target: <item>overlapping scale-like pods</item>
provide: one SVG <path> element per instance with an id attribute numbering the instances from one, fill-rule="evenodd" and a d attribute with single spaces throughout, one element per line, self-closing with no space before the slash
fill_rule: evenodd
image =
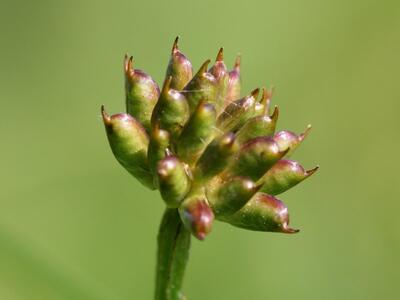
<path id="1" fill-rule="evenodd" d="M 126 56 L 124 62 L 126 101 L 126 113 L 109 116 L 102 107 L 103 120 L 111 148 L 118 162 L 144 185 L 151 189 L 158 189 L 168 208 L 177 209 L 183 224 L 197 238 L 201 240 L 210 232 L 215 219 L 249 230 L 294 233 L 299 230 L 290 228 L 288 210 L 284 203 L 275 197 L 296 185 L 313 174 L 317 168 L 306 171 L 298 162 L 287 159 L 301 143 L 308 134 L 310 127 L 303 133 L 298 135 L 288 130 L 276 131 L 279 112 L 278 106 L 270 113 L 272 90 L 256 89 L 241 97 L 240 56 L 236 58 L 233 69 L 228 71 L 223 59 L 223 47 L 219 50 L 214 64 L 208 69 L 211 60 L 206 60 L 194 75 L 191 62 L 178 48 L 178 37 L 174 42 L 166 72 L 166 78 L 160 91 L 156 82 L 143 71 L 134 69 L 132 57 Z"/>

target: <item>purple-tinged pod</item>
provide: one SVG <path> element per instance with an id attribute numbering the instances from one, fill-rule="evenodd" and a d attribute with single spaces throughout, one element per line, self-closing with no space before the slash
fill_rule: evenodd
<path id="1" fill-rule="evenodd" d="M 210 68 L 209 73 L 211 73 L 215 78 L 217 82 L 217 90 L 215 104 L 216 107 L 218 112 L 222 111 L 224 107 L 224 103 L 226 96 L 228 86 L 229 82 L 229 73 L 225 64 L 223 60 L 223 48 L 220 48 L 220 49 L 217 55 L 216 60 L 213 66 Z"/>
<path id="2" fill-rule="evenodd" d="M 279 114 L 279 110 L 276 105 L 274 112 L 271 116 L 266 115 L 262 115 L 254 117 L 248 120 L 239 130 L 236 135 L 237 139 L 240 144 L 245 143 L 250 140 L 257 137 L 267 136 L 268 137 L 273 135 L 275 131 L 276 126 Z"/>
<path id="3" fill-rule="evenodd" d="M 226 182 L 222 182 L 215 184 L 215 181 L 213 186 L 207 188 L 206 192 L 207 198 L 214 213 L 216 217 L 230 215 L 242 208 L 259 189 L 261 187 L 256 185 L 253 181 L 245 177 L 239 176 L 233 178 Z"/>
<path id="4" fill-rule="evenodd" d="M 105 112 L 104 106 L 102 106 L 101 110 L 108 139 L 113 153 L 117 160 L 124 168 L 144 185 L 154 190 L 153 178 L 148 166 L 147 151 L 149 140 L 148 136 L 143 126 L 134 118 L 131 115 L 123 113 L 110 116 Z"/>
<path id="5" fill-rule="evenodd" d="M 150 121 L 153 109 L 157 102 L 160 92 L 157 83 L 146 73 L 138 69 L 133 69 L 133 58 L 126 55 L 124 61 L 125 81 L 126 103 L 126 109 L 129 114 L 137 119 L 145 128 L 149 133 L 150 127 Z"/>
<path id="6" fill-rule="evenodd" d="M 273 195 L 277 195 L 286 191 L 293 187 L 313 174 L 318 170 L 318 167 L 306 171 L 298 162 L 291 160 L 286 160 L 282 159 L 275 164 L 261 179 L 259 184 L 263 184 L 260 191 Z"/>
<path id="7" fill-rule="evenodd" d="M 216 117 L 216 111 L 213 104 L 204 102 L 200 102 L 198 106 L 184 127 L 176 144 L 177 153 L 180 158 L 191 166 L 194 165 L 208 144 L 210 143 L 214 136 Z"/>
<path id="8" fill-rule="evenodd" d="M 165 158 L 167 150 L 170 146 L 170 134 L 166 130 L 160 129 L 158 124 L 156 124 L 152 129 L 150 134 L 150 138 L 147 155 L 148 156 L 149 166 L 150 170 L 155 178 L 157 178 L 156 172 L 157 168 L 157 165 L 159 161 Z"/>
<path id="9" fill-rule="evenodd" d="M 194 111 L 200 102 L 203 101 L 211 103 L 215 103 L 216 99 L 217 91 L 217 81 L 215 77 L 211 74 L 207 72 L 207 67 L 211 60 L 206 60 L 203 64 L 198 71 L 190 81 L 185 87 L 183 93 L 185 93 L 190 109 L 190 114 Z"/>
<path id="10" fill-rule="evenodd" d="M 246 176 L 256 182 L 258 180 L 280 159 L 286 154 L 286 150 L 281 152 L 277 144 L 272 138 L 266 137 L 259 137 L 251 140 L 242 146 L 239 152 L 226 172 L 227 175 L 238 176 Z"/>
<path id="11" fill-rule="evenodd" d="M 289 150 L 287 154 L 288 157 L 293 154 L 293 153 L 302 142 L 307 136 L 309 133 L 311 129 L 311 124 L 310 126 L 309 124 L 304 133 L 298 135 L 290 131 L 285 130 L 277 132 L 273 137 L 276 142 L 278 145 L 280 150 L 283 151 Z"/>
<path id="12" fill-rule="evenodd" d="M 255 109 L 256 99 L 259 93 L 259 89 L 256 89 L 251 92 L 251 94 L 235 101 L 231 102 L 224 110 L 220 115 L 217 120 L 217 125 L 220 130 L 225 131 L 233 131 L 238 128 L 239 128 L 250 118 L 254 116 Z"/>
<path id="13" fill-rule="evenodd" d="M 166 74 L 167 79 L 170 75 L 172 78 L 170 86 L 171 88 L 179 91 L 183 89 L 193 76 L 192 64 L 183 53 L 179 50 L 178 45 L 178 41 L 179 37 L 176 37 L 172 48 L 171 55 L 167 69 Z"/>
<path id="14" fill-rule="evenodd" d="M 165 81 L 158 101 L 153 111 L 151 120 L 153 128 L 157 124 L 159 124 L 160 128 L 168 131 L 171 135 L 171 139 L 176 139 L 179 135 L 183 127 L 187 121 L 189 117 L 189 109 L 188 104 L 184 95 L 178 91 L 170 88 L 172 78 L 170 75 Z"/>
<path id="15" fill-rule="evenodd" d="M 241 90 L 241 86 L 240 69 L 241 57 L 238 55 L 236 58 L 235 63 L 233 68 L 229 73 L 229 78 L 226 96 L 225 95 L 224 107 L 228 106 L 231 102 L 240 99 Z"/>
<path id="16" fill-rule="evenodd" d="M 197 162 L 194 169 L 194 177 L 197 182 L 203 182 L 210 179 L 224 170 L 230 163 L 233 158 L 234 154 L 239 150 L 239 146 L 233 133 L 229 132 L 221 136 L 216 137 L 207 147 Z"/>
<path id="17" fill-rule="evenodd" d="M 207 200 L 204 195 L 198 194 L 200 195 L 192 195 L 186 198 L 182 203 L 179 208 L 179 213 L 182 221 L 185 226 L 197 239 L 202 240 L 210 233 L 214 219 L 214 215 L 212 210 L 208 204 Z"/>
<path id="18" fill-rule="evenodd" d="M 282 201 L 270 195 L 259 192 L 242 208 L 237 212 L 232 215 L 221 218 L 219 219 L 223 221 L 229 223 L 234 226 L 255 231 L 274 232 L 287 233 L 289 234 L 296 233 L 300 230 L 289 227 L 289 216 L 288 209 Z"/>
<path id="19" fill-rule="evenodd" d="M 173 156 L 168 156 L 158 162 L 157 167 L 157 171 L 158 181 L 160 193 L 167 206 L 171 208 L 178 208 L 180 204 L 188 192 L 190 188 L 190 181 L 188 176 L 184 165 L 177 157 Z"/>

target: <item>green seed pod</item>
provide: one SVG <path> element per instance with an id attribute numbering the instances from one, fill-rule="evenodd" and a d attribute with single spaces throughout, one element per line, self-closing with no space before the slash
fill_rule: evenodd
<path id="1" fill-rule="evenodd" d="M 220 48 L 216 58 L 215 64 L 210 68 L 209 73 L 210 73 L 215 77 L 217 84 L 216 83 L 217 90 L 215 104 L 216 107 L 218 112 L 222 111 L 225 105 L 224 104 L 226 96 L 229 80 L 229 73 L 224 62 L 223 61 L 223 48 Z"/>
<path id="2" fill-rule="evenodd" d="M 231 102 L 236 100 L 240 98 L 241 91 L 241 87 L 240 70 L 241 57 L 238 55 L 236 58 L 234 66 L 232 71 L 229 72 L 229 77 L 227 91 L 225 98 L 224 105 L 224 107 L 228 106 Z"/>
<path id="3" fill-rule="evenodd" d="M 149 164 L 150 169 L 154 177 L 157 178 L 156 174 L 157 164 L 161 160 L 166 156 L 166 152 L 170 145 L 170 136 L 168 132 L 164 130 L 160 129 L 158 124 L 155 124 L 151 131 L 150 140 L 147 153 Z"/>
<path id="4" fill-rule="evenodd" d="M 193 113 L 183 129 L 176 146 L 179 157 L 190 165 L 194 165 L 203 151 L 213 138 L 215 129 L 216 117 L 216 111 L 213 104 L 204 102 L 200 102 L 194 113 Z"/>
<path id="5" fill-rule="evenodd" d="M 248 119 L 254 116 L 256 99 L 259 93 L 259 89 L 256 89 L 251 92 L 251 94 L 245 97 L 235 101 L 231 102 L 220 115 L 217 120 L 217 126 L 223 131 L 232 131 L 236 129 L 241 127 Z"/>
<path id="6" fill-rule="evenodd" d="M 229 215 L 234 213 L 243 207 L 258 190 L 259 190 L 260 186 L 256 186 L 256 184 L 251 180 L 245 177 L 238 176 L 233 178 L 226 182 L 217 177 L 216 178 L 211 186 L 207 187 L 207 198 L 211 206 L 216 217 Z"/>
<path id="7" fill-rule="evenodd" d="M 225 174 L 236 176 L 245 176 L 250 177 L 254 181 L 258 180 L 281 158 L 285 155 L 286 151 L 280 151 L 278 145 L 272 138 L 266 137 L 259 137 L 251 140 L 242 146 L 240 151 L 233 161 L 230 167 Z"/>
<path id="8" fill-rule="evenodd" d="M 262 185 L 261 191 L 272 195 L 277 195 L 284 192 L 289 189 L 293 187 L 302 181 L 310 176 L 318 170 L 318 167 L 307 171 L 297 162 L 292 160 L 280 160 L 262 177 L 260 181 Z"/>
<path id="9" fill-rule="evenodd" d="M 188 177 L 186 169 L 183 163 L 179 161 L 178 157 L 172 156 L 168 156 L 163 159 L 157 164 L 157 171 L 159 186 L 160 193 L 167 206 L 171 208 L 177 208 L 180 204 L 183 199 L 188 192 L 190 188 L 190 181 Z"/>
<path id="10" fill-rule="evenodd" d="M 172 79 L 170 85 L 171 88 L 179 91 L 183 89 L 192 77 L 192 65 L 190 61 L 186 57 L 178 48 L 178 41 L 179 37 L 176 37 L 173 45 L 170 60 L 167 69 L 166 74 L 166 78 L 172 75 Z"/>
<path id="11" fill-rule="evenodd" d="M 278 107 L 274 107 L 276 108 L 271 116 L 263 115 L 257 116 L 250 119 L 245 123 L 237 133 L 237 139 L 240 144 L 244 143 L 254 138 L 258 137 L 267 136 L 271 136 L 274 134 L 279 113 Z"/>
<path id="12" fill-rule="evenodd" d="M 117 114 L 110 117 L 105 111 L 104 106 L 102 106 L 101 110 L 108 139 L 113 153 L 116 158 L 121 165 L 144 185 L 154 190 L 153 178 L 149 169 L 147 158 L 147 148 L 149 143 L 149 139 L 145 130 L 141 124 L 134 118 L 128 114 Z"/>
<path id="13" fill-rule="evenodd" d="M 217 81 L 215 77 L 211 74 L 207 72 L 207 67 L 211 60 L 206 60 L 203 64 L 198 71 L 187 85 L 185 86 L 184 90 L 189 106 L 191 114 L 195 110 L 201 100 L 210 103 L 215 103 L 216 99 L 217 91 Z"/>
<path id="14" fill-rule="evenodd" d="M 194 177 L 197 182 L 203 182 L 209 179 L 218 174 L 226 168 L 232 159 L 234 154 L 238 151 L 239 146 L 233 133 L 229 132 L 230 133 L 225 134 L 214 139 L 206 148 L 196 164 L 194 172 Z"/>
<path id="15" fill-rule="evenodd" d="M 288 150 L 287 156 L 290 156 L 307 136 L 309 133 L 311 129 L 311 125 L 308 125 L 308 126 L 304 133 L 298 135 L 290 131 L 285 130 L 277 132 L 274 136 L 273 139 L 277 142 L 278 146 L 281 151 L 285 151 Z"/>
<path id="16" fill-rule="evenodd" d="M 170 88 L 172 77 L 168 77 L 165 81 L 161 92 L 160 97 L 154 109 L 151 120 L 153 127 L 157 123 L 159 123 L 161 129 L 167 130 L 171 135 L 171 139 L 176 139 L 179 135 L 183 127 L 187 121 L 189 117 L 189 109 L 188 104 L 183 94 L 175 90 Z"/>
<path id="17" fill-rule="evenodd" d="M 143 71 L 133 68 L 133 58 L 126 55 L 124 63 L 125 77 L 126 105 L 127 113 L 136 118 L 145 128 L 149 133 L 150 127 L 150 121 L 153 109 L 157 102 L 160 92 L 157 83 L 148 75 Z"/>
<path id="18" fill-rule="evenodd" d="M 182 221 L 185 226 L 196 238 L 203 241 L 206 236 L 211 230 L 214 219 L 214 215 L 205 198 L 204 195 L 198 194 L 200 195 L 193 195 L 186 198 L 181 205 L 179 209 L 180 216 Z"/>
<path id="19" fill-rule="evenodd" d="M 264 193 L 256 193 L 256 195 L 241 209 L 233 215 L 224 217 L 222 220 L 234 226 L 250 230 L 257 231 L 279 232 L 284 233 L 297 233 L 299 230 L 288 227 L 289 219 L 288 209 L 283 202 L 272 196 Z"/>

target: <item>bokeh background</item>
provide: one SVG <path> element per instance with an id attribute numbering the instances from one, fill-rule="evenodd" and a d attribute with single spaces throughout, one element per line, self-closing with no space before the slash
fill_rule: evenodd
<path id="1" fill-rule="evenodd" d="M 353 0 L 303 1 L 134 1 L 14 1 L 1 0 L 0 5 L 0 270 L 0 300 L 103 300 L 152 299 L 155 263 L 156 235 L 163 205 L 157 193 L 146 190 L 125 172 L 114 159 L 107 143 L 99 111 L 103 103 L 112 114 L 124 110 L 122 59 L 126 51 L 134 55 L 136 66 L 149 72 L 158 82 L 162 82 L 172 43 L 178 33 L 181 37 L 180 47 L 196 68 L 207 58 L 214 58 L 220 46 L 224 46 L 227 65 L 232 65 L 236 53 L 242 53 L 243 92 L 247 92 L 256 87 L 274 85 L 276 90 L 273 102 L 281 107 L 280 128 L 300 132 L 311 122 L 313 126 L 312 134 L 294 156 L 309 169 L 319 163 L 321 169 L 315 176 L 280 197 L 290 207 L 292 226 L 302 230 L 297 236 L 249 232 L 218 222 L 205 242 L 193 241 L 190 261 L 185 282 L 185 292 L 190 300 L 219 299 L 281 300 L 360 299 L 400 299 L 399 164 L 396 156 L 400 150 L 399 122 L 400 98 L 400 5 L 398 1 Z"/>

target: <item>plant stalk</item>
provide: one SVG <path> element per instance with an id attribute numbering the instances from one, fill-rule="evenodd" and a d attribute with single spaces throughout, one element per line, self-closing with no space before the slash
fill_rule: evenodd
<path id="1" fill-rule="evenodd" d="M 182 300 L 186 299 L 181 290 L 184 275 L 189 255 L 191 234 L 184 226 L 181 220 L 177 209 L 166 208 L 160 226 L 158 236 L 158 249 L 157 256 L 156 279 L 155 300 Z"/>

